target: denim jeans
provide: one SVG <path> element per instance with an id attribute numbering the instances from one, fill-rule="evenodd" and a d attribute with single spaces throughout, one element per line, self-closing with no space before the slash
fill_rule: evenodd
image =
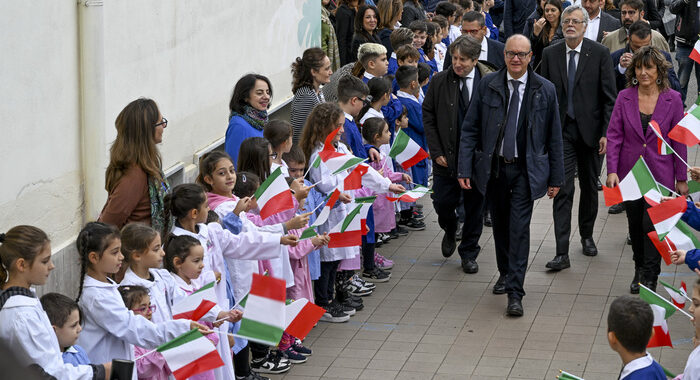
<path id="1" fill-rule="evenodd" d="M 684 98 L 688 99 L 687 92 L 688 85 L 693 68 L 695 68 L 695 75 L 697 83 L 700 84 L 700 64 L 689 58 L 689 55 L 693 48 L 694 47 L 678 44 L 676 50 L 676 59 L 679 65 L 678 75 L 681 87 L 681 91 Z"/>

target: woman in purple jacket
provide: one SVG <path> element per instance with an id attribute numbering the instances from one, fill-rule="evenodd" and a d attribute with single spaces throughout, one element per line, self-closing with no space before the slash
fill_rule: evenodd
<path id="1" fill-rule="evenodd" d="M 657 138 L 649 123 L 654 120 L 659 126 L 663 137 L 681 157 L 686 161 L 687 153 L 685 145 L 668 139 L 667 134 L 684 116 L 683 104 L 679 93 L 670 88 L 668 77 L 668 64 L 661 52 L 653 47 L 644 47 L 635 54 L 626 74 L 628 88 L 620 91 L 612 113 L 607 132 L 607 187 L 613 187 L 626 177 L 641 156 L 644 160 L 653 176 L 658 183 L 683 195 L 688 193 L 686 166 L 676 155 L 659 155 L 657 148 Z M 625 202 L 635 265 L 634 278 L 630 286 L 630 292 L 634 294 L 639 292 L 639 282 L 651 289 L 655 289 L 660 268 L 660 257 L 647 234 L 655 229 L 646 211 L 649 207 L 643 198 Z"/>

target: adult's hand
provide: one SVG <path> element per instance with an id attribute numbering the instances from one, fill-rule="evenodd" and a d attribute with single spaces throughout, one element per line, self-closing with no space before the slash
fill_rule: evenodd
<path id="1" fill-rule="evenodd" d="M 599 141 L 599 150 L 598 154 L 601 155 L 605 154 L 607 149 L 607 138 L 605 137 L 601 137 Z"/>
<path id="2" fill-rule="evenodd" d="M 616 173 L 611 173 L 607 175 L 606 185 L 607 187 L 612 188 L 618 185 L 619 183 L 619 178 Z"/>
<path id="3" fill-rule="evenodd" d="M 688 195 L 689 191 L 688 185 L 686 181 L 677 181 L 676 185 L 676 189 L 679 194 L 684 197 Z"/>
<path id="4" fill-rule="evenodd" d="M 623 54 L 620 59 L 620 66 L 626 69 L 628 68 L 632 61 L 633 55 L 632 53 L 623 53 Z"/>
<path id="5" fill-rule="evenodd" d="M 435 159 L 435 163 L 441 166 L 446 167 L 448 166 L 445 156 L 440 156 Z"/>
<path id="6" fill-rule="evenodd" d="M 533 33 L 535 36 L 539 36 L 544 27 L 546 23 L 546 19 L 543 17 L 533 23 Z"/>
<path id="7" fill-rule="evenodd" d="M 460 185 L 460 187 L 466 190 L 468 190 L 472 188 L 471 185 L 470 178 L 459 178 L 458 181 Z"/>

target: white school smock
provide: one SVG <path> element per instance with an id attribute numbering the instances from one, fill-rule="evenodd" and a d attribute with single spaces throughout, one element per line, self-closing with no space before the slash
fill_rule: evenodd
<path id="1" fill-rule="evenodd" d="M 93 368 L 88 365 L 73 366 L 75 365 L 63 362 L 62 355 L 57 338 L 48 318 L 40 303 L 39 298 L 16 295 L 9 298 L 0 311 L 0 339 L 13 349 L 21 365 L 26 367 L 34 363 L 42 367 L 45 372 L 60 380 L 93 380 Z M 108 361 L 96 361 L 95 364 L 100 364 Z"/>
<path id="2" fill-rule="evenodd" d="M 134 345 L 148 349 L 153 349 L 190 330 L 190 321 L 184 320 L 173 320 L 155 324 L 140 315 L 136 315 L 126 307 L 118 290 L 118 284 L 109 279 L 107 284 L 85 275 L 82 294 L 78 302 L 83 314 L 83 328 L 77 343 L 84 348 L 92 363 L 105 363 L 117 359 L 134 360 Z M 133 378 L 137 378 L 135 370 Z"/>
<path id="3" fill-rule="evenodd" d="M 309 170 L 309 178 L 312 183 L 317 183 L 315 189 L 320 192 L 323 196 L 327 196 L 340 186 L 342 189 L 343 174 L 332 175 L 330 171 L 322 161 L 318 167 L 311 167 Z M 329 248 L 325 245 L 320 248 L 320 255 L 321 261 L 328 262 L 354 258 L 359 252 L 359 247 Z M 318 227 L 317 232 L 321 234 L 328 232 L 339 223 L 348 215 L 347 205 L 341 202 L 337 202 L 336 206 L 331 209 L 328 219 L 325 223 Z M 319 153 L 323 148 L 323 144 L 318 144 L 312 153 L 309 162 L 314 162 Z M 345 154 L 352 154 L 344 143 L 339 142 L 336 151 Z"/>
<path id="4" fill-rule="evenodd" d="M 171 275 L 167 270 L 151 268 L 149 272 L 153 278 L 153 281 L 144 279 L 135 274 L 130 268 L 128 268 L 123 279 L 119 286 L 134 285 L 143 286 L 148 290 L 151 304 L 156 306 L 156 310 L 152 313 L 152 322 L 157 323 L 167 321 L 173 319 L 172 306 L 187 296 L 185 292 L 176 285 Z"/>

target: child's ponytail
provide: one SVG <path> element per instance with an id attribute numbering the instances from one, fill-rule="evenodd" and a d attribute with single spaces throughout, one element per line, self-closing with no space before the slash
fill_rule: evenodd
<path id="1" fill-rule="evenodd" d="M 173 188 L 171 192 L 164 197 L 165 210 L 168 217 L 171 215 L 178 220 L 185 217 L 193 209 L 198 209 L 206 200 L 206 195 L 204 190 L 200 185 L 192 183 L 178 185 Z"/>
<path id="2" fill-rule="evenodd" d="M 370 144 L 374 145 L 377 135 L 381 135 L 384 129 L 386 122 L 384 118 L 378 117 L 372 117 L 367 119 L 364 123 L 362 127 L 362 137 Z"/>
<path id="3" fill-rule="evenodd" d="M 9 281 L 12 266 L 17 259 L 23 259 L 31 264 L 36 257 L 50 240 L 44 231 L 36 227 L 27 225 L 20 225 L 12 228 L 6 233 L 0 233 L 0 285 L 4 284 Z"/>
<path id="4" fill-rule="evenodd" d="M 89 263 L 89 256 L 90 252 L 96 252 L 100 258 L 110 242 L 114 239 L 120 239 L 120 232 L 115 226 L 99 222 L 88 222 L 79 234 L 76 242 L 76 246 L 80 257 L 81 271 L 78 294 L 75 301 L 78 302 L 82 294 L 85 275 L 86 275 Z"/>

